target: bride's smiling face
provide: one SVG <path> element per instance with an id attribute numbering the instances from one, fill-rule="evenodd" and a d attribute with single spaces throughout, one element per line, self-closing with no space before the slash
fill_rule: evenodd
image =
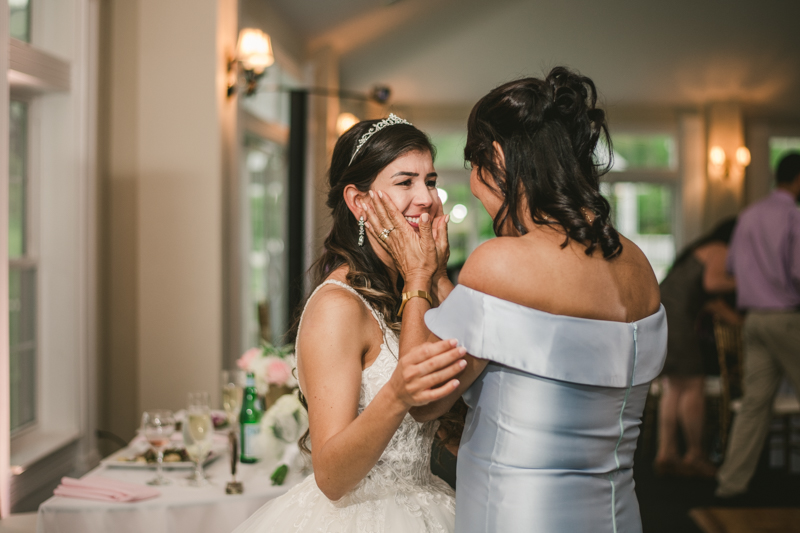
<path id="1" fill-rule="evenodd" d="M 419 217 L 424 213 L 434 216 L 439 199 L 436 187 L 437 176 L 430 153 L 426 151 L 413 151 L 400 156 L 382 170 L 378 175 L 371 186 L 371 190 L 375 192 L 381 191 L 390 198 L 409 224 L 418 232 Z"/>

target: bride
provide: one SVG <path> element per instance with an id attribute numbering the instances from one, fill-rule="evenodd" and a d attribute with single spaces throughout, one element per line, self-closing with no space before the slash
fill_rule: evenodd
<path id="1" fill-rule="evenodd" d="M 409 249 L 423 267 L 420 272 L 437 272 L 432 289 L 434 299 L 444 298 L 451 286 L 443 274 L 446 261 L 446 231 L 436 187 L 432 145 L 425 134 L 392 114 L 388 119 L 359 122 L 341 137 L 334 148 L 329 176 L 330 190 L 327 201 L 334 223 L 315 268 L 317 287 L 307 301 L 297 331 L 297 369 L 301 391 L 307 402 L 310 429 L 301 445 L 310 440 L 314 473 L 281 497 L 267 503 L 238 528 L 235 533 L 307 531 L 334 532 L 452 532 L 454 527 L 455 505 L 453 489 L 429 471 L 430 449 L 438 422 L 415 422 L 408 410 L 450 395 L 460 384 L 454 377 L 463 370 L 465 349 L 457 347 L 454 339 L 422 344 L 398 360 L 400 323 L 401 291 L 416 274 L 412 271 L 399 278 L 396 264 L 376 239 L 387 239 L 391 229 L 378 236 L 365 232 L 367 195 L 379 194 L 390 197 L 412 229 L 437 237 L 425 240 L 427 248 Z"/>

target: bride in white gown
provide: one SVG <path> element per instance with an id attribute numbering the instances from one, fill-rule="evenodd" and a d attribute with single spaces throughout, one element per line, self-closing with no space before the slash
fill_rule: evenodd
<path id="1" fill-rule="evenodd" d="M 372 235 L 364 231 L 366 194 L 388 194 L 414 230 L 433 234 L 436 240 L 420 239 L 420 248 L 409 252 L 427 258 L 424 269 L 407 274 L 404 287 L 417 286 L 423 278 L 433 293 L 414 291 L 412 296 L 442 300 L 452 287 L 443 275 L 446 261 L 446 228 L 438 196 L 430 142 L 424 134 L 406 122 L 392 115 L 381 121 L 363 121 L 341 136 L 334 150 L 330 172 L 328 206 L 332 209 L 333 225 L 316 268 L 318 286 L 307 301 L 297 332 L 298 381 L 308 406 L 313 474 L 282 496 L 266 504 L 240 526 L 234 533 L 327 532 L 453 532 L 455 515 L 455 502 L 453 489 L 429 471 L 430 449 L 439 422 L 417 423 L 408 413 L 409 409 L 447 396 L 459 386 L 455 376 L 464 368 L 463 351 L 453 339 L 422 345 L 399 358 L 400 309 L 410 295 L 399 289 L 397 266 Z M 392 228 L 386 228 L 381 239 L 391 238 Z"/>

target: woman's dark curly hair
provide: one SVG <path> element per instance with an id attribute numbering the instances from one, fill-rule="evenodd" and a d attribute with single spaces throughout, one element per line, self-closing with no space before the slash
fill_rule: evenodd
<path id="1" fill-rule="evenodd" d="M 619 235 L 610 222 L 610 204 L 599 192 L 599 178 L 610 169 L 612 161 L 598 162 L 595 156 L 598 141 L 606 142 L 609 154 L 613 153 L 604 111 L 596 107 L 597 92 L 593 81 L 564 67 L 555 67 L 545 79 L 525 78 L 501 85 L 482 98 L 473 108 L 469 117 L 465 159 L 478 169 L 481 181 L 501 194 L 503 202 L 494 220 L 494 233 L 500 235 L 509 222 L 520 235 L 528 233 L 521 219 L 527 207 L 535 225 L 561 224 L 566 232 L 563 248 L 573 239 L 585 245 L 587 255 L 591 255 L 599 245 L 606 260 L 618 256 L 622 250 Z M 495 155 L 494 141 L 502 148 L 506 164 L 501 168 Z M 582 208 L 595 214 L 593 220 L 582 213 Z M 493 183 L 487 182 L 487 173 Z"/>
<path id="2" fill-rule="evenodd" d="M 387 267 L 376 254 L 367 238 L 362 246 L 358 245 L 359 228 L 358 221 L 348 207 L 344 199 L 344 189 L 352 183 L 359 191 L 366 193 L 380 172 L 396 159 L 410 152 L 427 152 L 435 159 L 435 149 L 426 134 L 410 124 L 398 124 L 387 126 L 370 137 L 353 158 L 358 140 L 380 120 L 368 120 L 357 123 L 339 138 L 334 148 L 328 176 L 329 190 L 326 204 L 331 210 L 332 223 L 330 232 L 325 240 L 323 253 L 312 267 L 313 287 L 319 286 L 334 270 L 344 265 L 348 266 L 347 283 L 354 289 L 377 311 L 382 315 L 388 327 L 399 334 L 401 324 L 397 314 L 401 301 L 400 288 L 393 282 Z M 289 339 L 296 342 L 301 306 L 298 311 Z M 300 439 L 300 447 L 308 453 L 308 431 Z M 307 410 L 307 403 L 301 393 L 300 399 Z M 402 279 L 397 282 L 402 288 Z"/>

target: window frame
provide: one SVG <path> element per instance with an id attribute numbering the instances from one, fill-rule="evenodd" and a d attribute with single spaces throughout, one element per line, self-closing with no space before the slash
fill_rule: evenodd
<path id="1" fill-rule="evenodd" d="M 0 471 L 10 483 L 10 491 L 0 490 L 0 515 L 5 516 L 19 504 L 25 511 L 44 489 L 65 475 L 80 476 L 99 462 L 95 433 L 97 425 L 97 218 L 97 108 L 100 2 L 96 0 L 71 0 L 40 7 L 37 3 L 31 11 L 31 44 L 7 37 L 0 46 L 0 65 L 8 73 L 2 84 L 6 108 L 11 100 L 29 99 L 29 188 L 27 199 L 31 253 L 36 257 L 37 423 L 11 436 L 9 414 L 0 415 Z M 5 328 L 5 348 L 2 372 L 3 396 L 9 396 L 9 336 Z M 8 211 L 5 207 L 5 286 L 5 313 L 8 318 Z M 8 25 L 8 0 L 0 0 L 0 24 Z M 36 31 L 57 21 L 59 32 Z M 58 457 L 58 467 L 41 461 L 46 457 Z M 1 115 L 3 126 L 8 127 L 8 109 Z M 8 168 L 3 169 L 4 187 L 8 188 Z"/>
<path id="2" fill-rule="evenodd" d="M 250 266 L 249 255 L 252 249 L 251 234 L 251 217 L 249 192 L 250 174 L 247 168 L 246 160 L 249 143 L 256 142 L 272 142 L 278 145 L 284 150 L 288 150 L 288 142 L 289 132 L 287 127 L 277 123 L 266 121 L 243 109 L 241 113 L 243 126 L 240 146 L 241 154 L 241 209 L 239 214 L 240 220 L 242 251 L 241 276 L 242 320 L 239 328 L 242 346 L 247 347 L 252 346 L 252 323 L 247 314 L 253 312 L 251 306 L 251 284 L 252 270 Z M 272 343 L 278 343 L 280 339 L 272 339 Z M 292 318 L 287 317 L 287 323 Z"/>
<path id="3" fill-rule="evenodd" d="M 42 382 L 39 368 L 41 364 L 39 351 L 41 344 L 41 325 L 42 318 L 38 275 L 40 270 L 39 216 L 40 212 L 39 191 L 39 167 L 40 147 L 38 142 L 41 119 L 37 98 L 30 93 L 12 88 L 9 92 L 9 101 L 23 102 L 27 107 L 26 142 L 26 158 L 25 229 L 25 252 L 22 258 L 14 259 L 8 258 L 9 275 L 12 268 L 35 270 L 37 277 L 35 295 L 35 320 L 36 324 L 35 349 L 36 378 L 34 382 L 36 400 L 34 420 L 9 432 L 13 449 L 15 440 L 38 430 L 40 426 L 42 403 Z"/>

